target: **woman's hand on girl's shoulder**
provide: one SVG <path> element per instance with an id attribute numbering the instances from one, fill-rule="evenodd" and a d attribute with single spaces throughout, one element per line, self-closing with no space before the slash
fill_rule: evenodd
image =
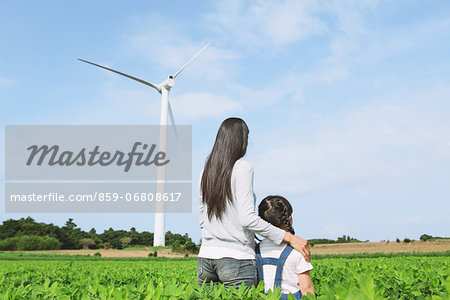
<path id="1" fill-rule="evenodd" d="M 310 248 L 308 243 L 309 242 L 305 240 L 288 232 L 286 232 L 285 236 L 283 241 L 287 242 L 288 244 L 303 255 L 306 261 L 310 262 Z"/>

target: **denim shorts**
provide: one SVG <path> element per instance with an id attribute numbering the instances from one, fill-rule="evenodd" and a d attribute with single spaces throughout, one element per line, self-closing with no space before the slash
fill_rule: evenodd
<path id="1" fill-rule="evenodd" d="M 256 286 L 257 284 L 257 271 L 256 260 L 252 259 L 245 259 L 241 260 L 232 258 L 213 259 L 198 257 L 197 280 L 200 285 L 206 280 L 206 284 L 215 283 L 223 283 L 225 287 L 239 286 L 244 282 L 247 287 Z"/>

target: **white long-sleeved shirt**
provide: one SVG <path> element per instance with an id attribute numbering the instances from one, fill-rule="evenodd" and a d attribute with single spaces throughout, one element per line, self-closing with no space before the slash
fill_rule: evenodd
<path id="1" fill-rule="evenodd" d="M 225 257 L 229 257 L 237 259 L 255 259 L 255 248 L 254 232 L 278 244 L 282 242 L 286 232 L 280 228 L 276 227 L 260 218 L 255 212 L 255 196 L 253 190 L 253 170 L 251 164 L 245 160 L 239 159 L 235 164 L 232 171 L 231 180 L 231 187 L 233 199 L 232 203 L 228 203 L 220 221 L 213 215 L 209 221 L 207 213 L 207 207 L 202 201 L 201 178 L 200 175 L 198 204 L 199 206 L 199 219 L 202 235 L 202 243 L 200 248 L 199 257 L 217 259 Z"/>

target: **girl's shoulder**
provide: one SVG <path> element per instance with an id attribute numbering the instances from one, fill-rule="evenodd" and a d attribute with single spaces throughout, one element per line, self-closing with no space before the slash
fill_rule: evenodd
<path id="1" fill-rule="evenodd" d="M 267 239 L 263 239 L 259 244 L 260 251 L 262 256 L 273 257 L 277 258 L 281 253 L 283 251 L 287 244 L 283 243 L 279 244 L 279 245 L 274 243 L 273 241 Z"/>
<path id="2" fill-rule="evenodd" d="M 283 251 L 288 244 L 284 242 L 278 245 L 271 241 L 267 239 L 263 239 L 259 244 L 261 250 L 267 254 L 278 255 Z M 291 257 L 295 259 L 296 260 L 302 260 L 306 261 L 302 254 L 293 248 L 289 255 Z"/>
<path id="3" fill-rule="evenodd" d="M 294 271 L 294 273 L 298 274 L 314 269 L 311 263 L 306 261 L 302 254 L 296 250 L 294 248 L 288 256 L 284 265 Z M 269 240 L 265 239 L 259 243 L 262 257 L 269 257 L 278 258 L 287 245 L 286 243 L 282 243 L 278 245 Z"/>
<path id="4" fill-rule="evenodd" d="M 305 261 L 306 263 L 306 260 L 302 254 L 300 252 L 295 249 L 293 249 L 290 255 L 292 255 L 296 260 L 301 261 Z"/>

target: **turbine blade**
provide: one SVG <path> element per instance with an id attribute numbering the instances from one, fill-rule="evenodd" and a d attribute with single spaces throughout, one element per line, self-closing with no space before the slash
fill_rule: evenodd
<path id="1" fill-rule="evenodd" d="M 150 86 L 154 88 L 159 92 L 161 91 L 160 87 L 154 84 L 140 79 L 129 75 L 112 69 L 96 64 L 82 59 L 77 59 L 79 60 L 86 63 L 102 68 L 112 72 L 116 73 L 134 80 L 144 84 Z"/>
<path id="2" fill-rule="evenodd" d="M 171 107 L 170 102 L 168 102 L 168 111 L 169 115 L 172 125 L 177 142 L 177 145 L 179 150 L 181 154 L 183 159 L 184 159 L 184 155 L 182 149 L 181 150 L 181 145 L 179 137 L 175 123 L 174 117 L 173 114 Z"/>
<path id="3" fill-rule="evenodd" d="M 173 76 L 173 78 L 176 78 L 177 75 L 183 71 L 183 69 L 187 67 L 198 55 L 200 55 L 201 51 L 202 53 L 206 47 L 209 46 L 210 43 L 208 42 L 205 46 L 196 53 L 187 63 L 180 68 L 180 70 L 176 72 Z"/>

